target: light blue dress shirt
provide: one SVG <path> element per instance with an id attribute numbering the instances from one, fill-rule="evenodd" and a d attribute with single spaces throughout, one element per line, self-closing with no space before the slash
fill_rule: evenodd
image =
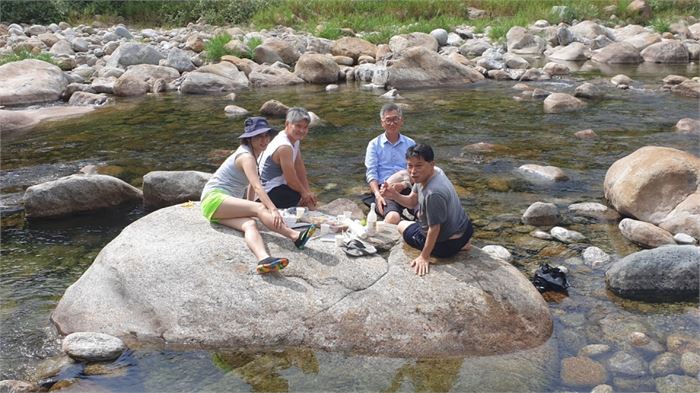
<path id="1" fill-rule="evenodd" d="M 399 134 L 399 140 L 394 144 L 388 141 L 384 132 L 372 140 L 368 144 L 365 157 L 366 175 L 366 180 L 368 184 L 375 179 L 380 185 L 390 176 L 400 170 L 407 168 L 407 162 L 405 156 L 409 147 L 415 145 L 415 141 L 409 137 Z"/>

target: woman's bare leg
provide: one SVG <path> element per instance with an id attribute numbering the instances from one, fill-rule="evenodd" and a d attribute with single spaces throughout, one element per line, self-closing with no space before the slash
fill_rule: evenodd
<path id="1" fill-rule="evenodd" d="M 262 238 L 259 231 L 255 220 L 248 217 L 241 218 L 219 219 L 219 222 L 222 224 L 240 231 L 244 233 L 244 240 L 249 248 L 258 260 L 262 260 L 270 256 L 267 252 Z"/>
<path id="2" fill-rule="evenodd" d="M 299 237 L 299 232 L 290 228 L 283 224 L 278 228 L 274 228 L 274 220 L 272 214 L 260 203 L 232 197 L 226 197 L 212 217 L 223 223 L 223 220 L 237 218 L 246 218 L 257 217 L 268 228 L 288 238 L 293 241 Z"/>

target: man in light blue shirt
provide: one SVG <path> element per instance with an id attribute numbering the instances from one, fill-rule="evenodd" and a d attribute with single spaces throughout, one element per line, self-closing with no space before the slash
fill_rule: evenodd
<path id="1" fill-rule="evenodd" d="M 371 189 L 372 195 L 362 200 L 367 204 L 376 203 L 376 210 L 379 215 L 384 217 L 385 222 L 395 224 L 399 223 L 403 209 L 407 208 L 411 209 L 415 206 L 403 206 L 393 200 L 385 200 L 379 190 L 385 182 L 400 192 L 410 192 L 410 184 L 407 177 L 404 179 L 393 177 L 398 172 L 406 170 L 406 153 L 409 147 L 415 145 L 414 140 L 399 133 L 403 123 L 403 114 L 401 108 L 394 103 L 384 104 L 380 112 L 380 117 L 384 133 L 371 140 L 368 144 L 365 157 L 366 179 Z"/>

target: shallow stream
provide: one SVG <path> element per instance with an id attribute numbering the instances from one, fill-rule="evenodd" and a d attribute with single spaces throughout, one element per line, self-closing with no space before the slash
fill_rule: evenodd
<path id="1" fill-rule="evenodd" d="M 529 276 L 541 262 L 568 265 L 571 285 L 568 296 L 550 301 L 555 324 L 555 334 L 547 345 L 556 354 L 542 370 L 519 370 L 517 361 L 533 356 L 529 351 L 500 359 L 395 359 L 328 353 L 299 348 L 282 348 L 271 352 L 207 351 L 188 348 L 137 348 L 119 360 L 120 368 L 105 375 L 84 375 L 78 383 L 91 390 L 122 391 L 420 391 L 511 390 L 556 391 L 566 389 L 559 378 L 559 360 L 576 354 L 585 344 L 610 344 L 610 354 L 627 347 L 628 333 L 640 330 L 663 345 L 670 333 L 700 334 L 698 303 L 662 305 L 620 300 L 604 289 L 604 268 L 587 267 L 580 258 L 581 245 L 570 246 L 529 237 L 530 228 L 519 223 L 523 211 L 534 201 L 555 202 L 563 212 L 571 202 L 603 202 L 604 174 L 614 161 L 646 145 L 668 146 L 700 155 L 699 136 L 674 132 L 673 127 L 680 118 L 700 116 L 697 99 L 682 97 L 660 90 L 661 79 L 670 73 L 697 77 L 697 65 L 679 67 L 606 69 L 606 73 L 624 72 L 636 81 L 630 90 L 617 90 L 606 82 L 611 77 L 594 70 L 561 80 L 527 83 L 551 91 L 570 92 L 585 79 L 606 87 L 606 98 L 590 102 L 585 110 L 560 114 L 544 114 L 541 100 L 514 100 L 521 92 L 512 88 L 515 83 L 487 81 L 461 88 L 400 91 L 406 117 L 403 133 L 434 147 L 438 164 L 456 185 L 464 206 L 476 224 L 475 245 L 502 244 L 514 254 L 514 264 Z M 80 277 L 101 249 L 127 225 L 146 214 L 139 206 L 113 212 L 58 220 L 26 221 L 13 212 L 24 188 L 76 172 L 88 163 L 101 167 L 101 171 L 140 187 L 143 175 L 154 170 L 198 170 L 213 172 L 224 155 L 216 150 L 233 150 L 244 121 L 227 119 L 222 109 L 233 102 L 222 96 L 162 95 L 118 100 L 116 104 L 76 119 L 41 124 L 32 130 L 2 135 L 0 183 L 3 209 L 0 272 L 0 379 L 36 379 L 42 361 L 60 353 L 60 341 L 48 317 L 66 288 Z M 312 184 L 323 203 L 342 196 L 357 200 L 365 190 L 363 160 L 366 143 L 380 132 L 378 114 L 384 91 L 366 90 L 352 83 L 328 94 L 321 85 L 237 92 L 235 104 L 255 112 L 266 101 L 273 98 L 291 106 L 304 106 L 325 121 L 323 125 L 312 129 L 301 147 Z M 567 216 L 564 225 L 586 235 L 588 242 L 619 258 L 639 249 L 620 236 L 616 223 L 598 223 Z M 526 163 L 559 166 L 571 179 L 554 185 L 534 184 L 519 176 L 514 169 Z M 481 141 L 498 145 L 493 152 L 474 152 L 462 148 Z M 600 136 L 594 140 L 577 140 L 572 133 L 591 128 Z M 272 123 L 281 128 L 283 120 L 275 119 Z"/>

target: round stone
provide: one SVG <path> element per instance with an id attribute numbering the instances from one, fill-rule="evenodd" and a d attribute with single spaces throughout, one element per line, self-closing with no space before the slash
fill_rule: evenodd
<path id="1" fill-rule="evenodd" d="M 92 332 L 76 332 L 65 337 L 62 344 L 62 349 L 71 357 L 77 360 L 90 362 L 109 361 L 113 360 L 119 357 L 126 348 L 125 344 L 118 338 L 107 334 Z"/>

